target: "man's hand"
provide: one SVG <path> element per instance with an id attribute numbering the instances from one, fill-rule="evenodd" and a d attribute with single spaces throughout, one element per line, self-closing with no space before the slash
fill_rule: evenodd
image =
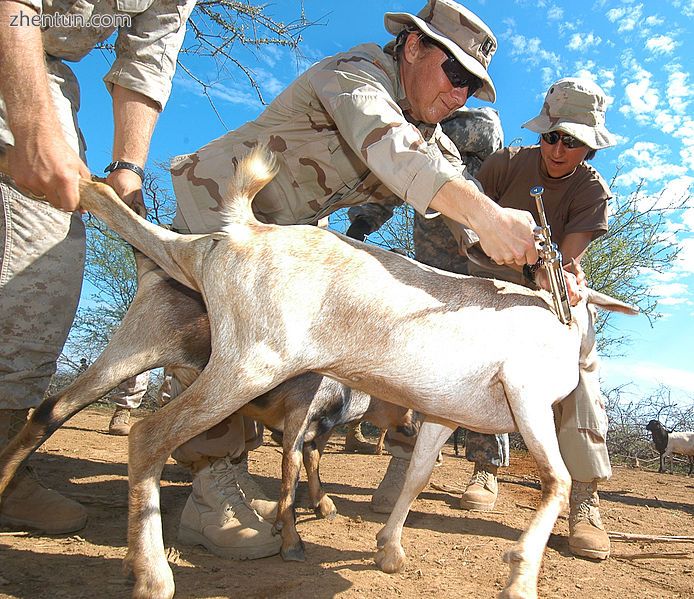
<path id="1" fill-rule="evenodd" d="M 139 215 L 146 218 L 146 208 L 144 202 L 142 191 L 142 182 L 139 176 L 133 171 L 126 169 L 118 169 L 110 173 L 106 179 L 106 183 L 112 187 L 123 201 Z"/>
<path id="2" fill-rule="evenodd" d="M 65 141 L 61 130 L 56 133 L 44 127 L 37 127 L 37 130 L 25 136 L 17 138 L 15 146 L 7 148 L 10 173 L 19 188 L 25 190 L 38 197 L 44 196 L 49 203 L 59 209 L 71 212 L 79 208 L 79 178 L 90 179 L 89 169 Z"/>
<path id="3" fill-rule="evenodd" d="M 482 213 L 471 217 L 472 227 L 480 238 L 480 244 L 485 253 L 498 264 L 513 266 L 521 266 L 535 263 L 538 257 L 533 232 L 536 225 L 532 216 L 529 212 L 510 208 L 502 208 L 495 204 L 495 209 L 486 214 Z"/>

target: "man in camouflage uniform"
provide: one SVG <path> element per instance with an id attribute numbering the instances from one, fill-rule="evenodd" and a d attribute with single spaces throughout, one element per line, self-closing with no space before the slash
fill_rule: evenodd
<path id="1" fill-rule="evenodd" d="M 423 215 L 435 211 L 442 214 L 462 248 L 478 238 L 467 227 L 474 229 L 487 253 L 499 263 L 523 264 L 537 260 L 532 233 L 534 222 L 525 212 L 501 209 L 484 196 L 465 169 L 455 146 L 437 124 L 465 103 L 470 94 L 493 102 L 496 94 L 487 70 L 497 44 L 489 28 L 476 16 L 452 0 L 430 0 L 418 14 L 386 13 L 385 28 L 397 38 L 382 48 L 374 44 L 364 44 L 315 64 L 279 95 L 257 119 L 213 141 L 195 153 L 174 159 L 171 170 L 178 204 L 175 226 L 183 232 L 204 233 L 220 229 L 218 206 L 239 159 L 258 143 L 267 144 L 276 154 L 279 173 L 255 198 L 254 210 L 260 221 L 283 225 L 316 223 L 337 209 L 371 202 L 385 209 L 405 201 Z M 182 515 L 178 538 L 202 544 L 219 555 L 246 556 L 253 545 L 252 557 L 279 550 L 279 540 L 273 540 L 269 524 L 250 539 L 241 517 L 239 494 L 254 496 L 238 477 L 246 470 L 234 464 L 261 442 L 255 425 L 235 414 L 210 431 L 199 436 L 177 450 L 175 458 L 190 465 L 194 473 L 193 490 Z"/>
<path id="2" fill-rule="evenodd" d="M 85 145 L 77 124 L 79 89 L 75 76 L 64 61 L 78 61 L 116 30 L 107 24 L 117 17 L 130 24 L 119 29 L 115 60 L 104 80 L 113 98 L 114 130 L 113 160 L 107 181 L 129 204 L 141 203 L 142 174 L 154 125 L 169 96 L 177 55 L 185 34 L 185 24 L 195 0 L 7 0 L 0 3 L 0 153 L 6 154 L 12 177 L 0 177 L 0 239 L 2 243 L 0 270 L 0 313 L 4 316 L 0 332 L 0 447 L 5 445 L 24 423 L 29 409 L 41 402 L 70 327 L 79 298 L 85 252 L 84 228 L 78 208 L 78 180 L 91 176 L 85 164 Z M 41 486 L 26 470 L 18 473 L 0 501 L 0 524 L 52 533 L 77 531 L 86 524 L 86 512 L 81 505 Z M 40 203 L 27 197 L 21 189 L 46 198 L 48 203 Z"/>

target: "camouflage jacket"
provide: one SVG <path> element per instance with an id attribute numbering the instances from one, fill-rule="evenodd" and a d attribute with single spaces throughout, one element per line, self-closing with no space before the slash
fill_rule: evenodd
<path id="1" fill-rule="evenodd" d="M 169 96 L 178 53 L 185 35 L 185 24 L 195 4 L 195 0 L 17 0 L 42 14 L 42 39 L 46 55 L 49 83 L 57 94 L 67 99 L 75 112 L 79 109 L 79 90 L 75 77 L 63 61 L 79 61 L 91 51 L 96 44 L 107 39 L 117 29 L 110 25 L 116 16 L 129 17 L 131 26 L 119 28 L 116 43 L 116 58 L 104 79 L 109 91 L 114 84 L 140 93 L 154 100 L 163 108 Z M 4 105 L 0 97 L 0 145 L 13 144 L 14 140 L 6 124 Z M 15 25 L 22 26 L 21 14 Z M 33 13 L 27 12 L 26 19 Z"/>
<path id="2" fill-rule="evenodd" d="M 404 200 L 421 213 L 425 213 L 436 192 L 448 181 L 465 175 L 456 146 L 442 133 L 441 127 L 409 122 L 404 111 L 408 108 L 393 56 L 375 44 L 364 44 L 316 63 L 278 96 L 257 119 L 213 141 L 195 153 L 175 158 L 171 170 L 178 203 L 177 226 L 197 234 L 219 229 L 217 213 L 220 198 L 233 172 L 233 165 L 256 144 L 265 143 L 276 153 L 279 175 L 255 198 L 254 209 L 259 220 L 279 224 L 316 224 L 320 219 L 342 207 L 372 202 L 383 205 L 399 204 Z"/>

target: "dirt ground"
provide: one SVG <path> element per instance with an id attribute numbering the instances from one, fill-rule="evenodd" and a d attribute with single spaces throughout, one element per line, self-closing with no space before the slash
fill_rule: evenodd
<path id="1" fill-rule="evenodd" d="M 512 454 L 512 466 L 500 476 L 501 489 L 496 511 L 484 514 L 459 511 L 456 496 L 428 486 L 414 505 L 402 538 L 409 562 L 404 573 L 385 575 L 373 563 L 376 534 L 387 518 L 369 511 L 369 499 L 387 467 L 389 457 L 342 454 L 343 438 L 337 435 L 327 449 L 321 467 L 323 482 L 340 512 L 333 521 L 319 520 L 300 503 L 297 527 L 306 545 L 306 563 L 284 563 L 279 556 L 256 561 L 234 562 L 215 558 L 200 547 L 181 546 L 176 541 L 176 526 L 188 492 L 188 471 L 170 461 L 165 468 L 162 483 L 164 537 L 177 586 L 177 598 L 197 598 L 392 597 L 415 599 L 423 597 L 495 597 L 504 584 L 508 571 L 500 556 L 528 524 L 540 495 L 532 459 L 523 454 Z M 0 532 L 0 597 L 31 598 L 128 597 L 132 584 L 121 574 L 121 560 L 125 554 L 127 507 L 126 439 L 104 434 L 111 412 L 92 408 L 76 416 L 51 438 L 33 461 L 38 472 L 48 484 L 84 504 L 90 513 L 87 527 L 75 535 L 63 537 L 33 536 Z M 613 542 L 613 555 L 603 564 L 572 557 L 568 550 L 566 516 L 558 520 L 545 555 L 539 588 L 541 597 L 642 598 L 694 597 L 694 542 Z M 694 535 L 694 479 L 615 466 L 614 476 L 601 490 L 603 519 L 609 531 L 657 535 Z M 279 490 L 280 451 L 270 440 L 250 457 L 250 468 L 270 497 Z M 445 446 L 443 464 L 435 469 L 431 483 L 443 487 L 461 486 L 470 476 L 471 464 L 454 455 L 452 446 Z M 306 495 L 301 483 L 299 501 Z"/>

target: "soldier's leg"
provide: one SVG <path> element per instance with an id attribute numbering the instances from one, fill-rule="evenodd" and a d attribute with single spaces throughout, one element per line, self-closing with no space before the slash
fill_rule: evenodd
<path id="1" fill-rule="evenodd" d="M 190 544 L 201 544 L 217 555 L 234 559 L 256 559 L 280 553 L 281 536 L 272 534 L 272 525 L 264 519 L 274 519 L 277 502 L 269 501 L 247 471 L 247 452 L 262 445 L 263 426 L 238 414 L 233 414 L 218 425 L 183 444 L 172 454 L 176 460 L 190 468 L 193 476 L 193 489 L 182 514 L 179 529 L 179 539 Z M 210 195 L 208 187 L 196 185 L 184 176 L 176 176 L 177 170 L 172 168 L 172 176 L 178 203 L 173 226 L 180 233 L 202 233 L 219 230 L 219 213 L 208 209 L 218 204 Z M 161 396 L 162 401 L 175 397 L 183 390 L 175 378 L 167 380 Z"/>
<path id="2" fill-rule="evenodd" d="M 491 511 L 494 507 L 498 494 L 498 485 L 497 476 L 498 466 L 509 466 L 509 440 L 507 434 L 491 435 L 467 431 L 465 444 L 467 460 L 475 463 L 475 467 L 471 478 L 461 498 L 460 505 L 462 509 L 481 511 Z"/>
<path id="3" fill-rule="evenodd" d="M 111 399 L 116 406 L 114 413 L 109 424 L 108 432 L 113 435 L 124 436 L 128 436 L 130 429 L 130 411 L 139 407 L 146 392 L 149 384 L 150 376 L 149 372 L 145 372 L 128 379 L 119 384 Z"/>
<path id="4" fill-rule="evenodd" d="M 72 322 L 79 298 L 84 262 L 84 227 L 79 214 L 69 214 L 22 196 L 6 177 L 0 180 L 0 252 L 0 312 L 3 316 L 0 328 L 0 447 L 5 446 L 25 422 L 29 408 L 38 406 L 44 396 Z M 0 506 L 0 521 L 3 525 L 52 533 L 70 532 L 81 529 L 86 523 L 86 511 L 79 504 L 43 487 L 25 468 L 18 473 L 4 494 Z"/>
<path id="5" fill-rule="evenodd" d="M 263 428 L 254 421 L 234 413 L 214 427 L 183 444 L 173 452 L 172 457 L 191 470 L 193 477 L 193 488 L 181 516 L 178 539 L 187 544 L 200 544 L 216 555 L 232 559 L 255 559 L 277 554 L 281 546 L 281 537 L 273 534 L 271 521 L 276 513 L 276 502 L 269 501 L 247 471 L 247 453 L 261 445 Z M 174 399 L 183 389 L 174 378 L 167 378 L 161 396 L 163 402 Z"/>
<path id="6" fill-rule="evenodd" d="M 607 420 L 604 401 L 600 390 L 597 369 L 597 358 L 594 351 L 585 366 L 580 369 L 579 383 L 575 391 L 556 408 L 559 444 L 563 459 L 572 478 L 569 524 L 570 528 L 569 543 L 570 550 L 576 555 L 597 559 L 607 559 L 610 551 L 610 541 L 602 523 L 599 510 L 598 483 L 611 477 L 611 466 L 606 444 Z"/>

